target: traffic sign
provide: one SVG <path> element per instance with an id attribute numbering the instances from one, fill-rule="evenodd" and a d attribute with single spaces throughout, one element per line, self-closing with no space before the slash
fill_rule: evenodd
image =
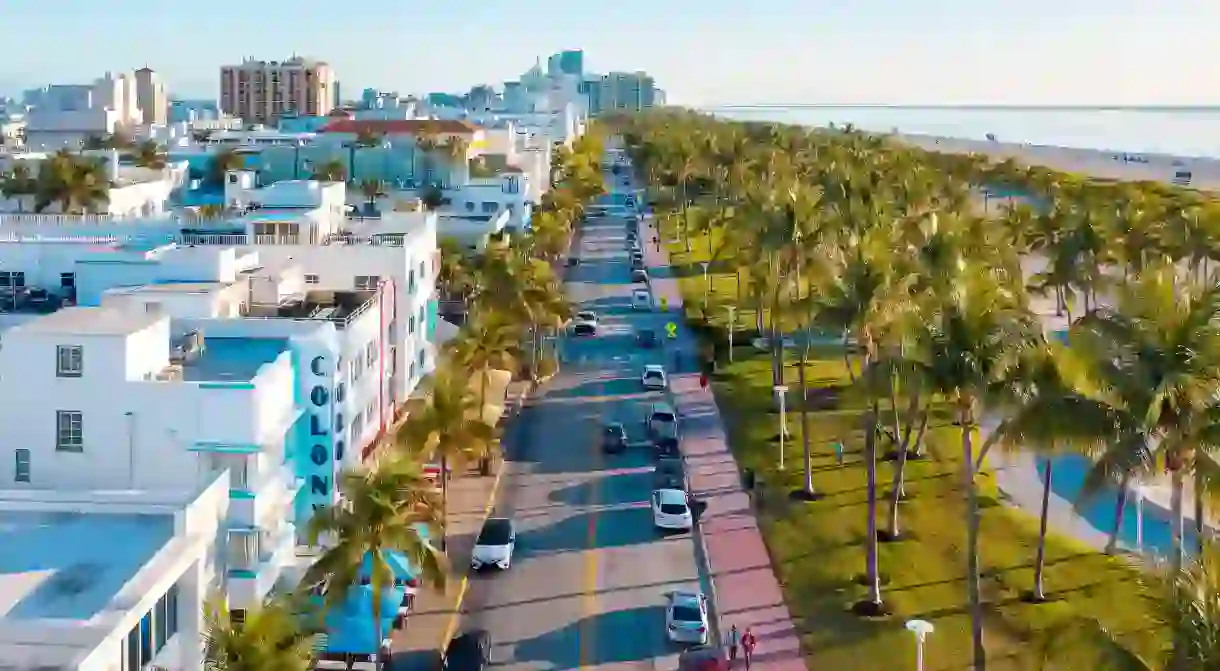
<path id="1" fill-rule="evenodd" d="M 665 327 L 669 338 L 672 339 L 676 338 L 677 325 L 673 322 L 668 322 Z"/>

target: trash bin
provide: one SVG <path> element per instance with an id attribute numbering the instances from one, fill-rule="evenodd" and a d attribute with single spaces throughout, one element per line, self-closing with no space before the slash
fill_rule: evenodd
<path id="1" fill-rule="evenodd" d="M 743 470 L 742 477 L 743 487 L 748 491 L 754 490 L 756 478 L 755 473 L 752 469 L 748 468 Z"/>

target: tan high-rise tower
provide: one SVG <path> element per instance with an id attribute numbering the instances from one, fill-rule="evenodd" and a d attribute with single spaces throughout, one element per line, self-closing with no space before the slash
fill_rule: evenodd
<path id="1" fill-rule="evenodd" d="M 148 67 L 145 67 L 135 71 L 136 104 L 142 112 L 144 124 L 164 125 L 167 121 L 169 102 L 165 86 L 157 73 Z"/>
<path id="2" fill-rule="evenodd" d="M 336 83 L 335 73 L 327 63 L 296 57 L 283 61 L 268 61 L 245 60 L 239 65 L 221 67 L 220 77 L 220 107 L 224 113 L 241 118 L 250 123 L 276 123 L 280 117 L 290 113 L 302 116 L 324 116 L 333 109 Z"/>

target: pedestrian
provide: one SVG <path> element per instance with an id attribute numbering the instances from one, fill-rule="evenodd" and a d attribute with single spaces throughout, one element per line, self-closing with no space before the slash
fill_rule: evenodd
<path id="1" fill-rule="evenodd" d="M 737 656 L 738 646 L 740 642 L 740 635 L 737 626 L 734 624 L 731 628 L 728 638 L 729 667 L 731 668 L 735 665 L 735 661 Z"/>
<path id="2" fill-rule="evenodd" d="M 701 388 L 706 389 L 708 385 L 708 375 L 706 371 L 700 373 L 699 381 Z"/>
<path id="3" fill-rule="evenodd" d="M 757 643 L 754 635 L 748 626 L 741 640 L 741 644 L 746 667 L 747 671 L 750 669 L 754 651 Z"/>

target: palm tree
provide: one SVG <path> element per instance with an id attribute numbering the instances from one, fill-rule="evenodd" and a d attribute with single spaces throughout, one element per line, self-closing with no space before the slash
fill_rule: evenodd
<path id="1" fill-rule="evenodd" d="M 25 161 L 15 161 L 10 171 L 0 178 L 0 193 L 6 198 L 12 198 L 17 200 L 18 212 L 23 211 L 24 207 L 23 199 L 27 196 L 35 195 L 37 191 L 37 181 L 32 175 Z"/>
<path id="2" fill-rule="evenodd" d="M 211 599 L 206 605 L 204 640 L 204 666 L 211 671 L 263 671 L 267 669 L 280 669 L 284 671 L 308 671 L 312 669 L 316 642 L 321 631 L 316 618 L 303 607 L 304 599 L 290 596 L 270 598 L 257 608 L 248 609 L 241 621 L 234 621 L 222 598 Z"/>
<path id="3" fill-rule="evenodd" d="M 377 642 L 382 640 L 381 596 L 394 586 L 394 575 L 388 559 L 390 552 L 402 553 L 423 582 L 442 589 L 445 585 L 448 569 L 444 554 L 428 540 L 438 524 L 438 504 L 430 482 L 417 463 L 405 458 L 390 458 L 366 472 L 347 471 L 340 476 L 338 488 L 342 498 L 342 504 L 319 509 L 310 519 L 307 530 L 308 542 L 312 547 L 324 542 L 322 554 L 306 572 L 301 584 L 303 588 L 322 592 L 324 608 L 331 609 L 343 603 L 355 587 L 362 584 L 366 564 L 372 564 L 367 572 L 372 594 L 372 614 Z"/>
<path id="4" fill-rule="evenodd" d="M 458 335 L 447 347 L 452 363 L 464 370 L 477 371 L 479 376 L 479 405 L 484 407 L 488 405 L 486 393 L 491 370 L 514 371 L 517 366 L 516 355 L 520 344 L 521 330 L 518 323 L 497 312 L 476 311 L 462 328 Z"/>
<path id="5" fill-rule="evenodd" d="M 337 159 L 329 159 L 314 168 L 311 175 L 311 179 L 316 181 L 331 182 L 342 182 L 346 181 L 346 170 L 341 161 Z"/>
<path id="6" fill-rule="evenodd" d="M 110 186 L 106 172 L 99 161 L 75 156 L 64 149 L 42 162 L 36 181 L 35 212 L 41 212 L 54 203 L 58 203 L 62 212 L 70 214 L 80 214 L 94 211 L 99 205 L 108 202 Z"/>
<path id="7" fill-rule="evenodd" d="M 450 187 L 454 186 L 455 177 L 460 178 L 464 181 L 469 172 L 468 159 L 470 143 L 458 136 L 452 136 L 443 144 L 450 167 Z"/>
<path id="8" fill-rule="evenodd" d="M 422 184 L 427 185 L 433 184 L 434 180 L 434 154 L 441 145 L 435 134 L 422 131 L 416 136 L 415 143 L 415 150 L 421 155 L 423 166 L 423 179 Z"/>
<path id="9" fill-rule="evenodd" d="M 376 204 L 378 199 L 385 196 L 384 183 L 380 180 L 370 178 L 362 180 L 360 184 L 360 190 L 366 201 L 366 212 L 371 213 L 376 213 Z"/>
<path id="10" fill-rule="evenodd" d="M 160 145 L 153 140 L 149 140 L 139 144 L 135 150 L 134 157 L 136 166 L 159 170 L 164 169 L 167 164 L 166 156 Z"/>
<path id="11" fill-rule="evenodd" d="M 488 422 L 486 410 L 471 387 L 469 380 L 457 371 L 442 365 L 432 375 L 428 382 L 426 395 L 409 403 L 407 409 L 407 419 L 400 425 L 394 440 L 400 451 L 411 458 L 426 462 L 440 461 L 442 533 L 442 547 L 444 543 L 444 517 L 447 513 L 448 481 L 452 467 L 466 468 L 469 464 L 496 457 L 498 447 L 493 424 Z"/>
<path id="12" fill-rule="evenodd" d="M 214 188 L 223 186 L 225 182 L 225 176 L 227 172 L 241 169 L 244 165 L 243 158 L 230 149 L 221 149 L 212 155 L 208 165 L 208 169 L 205 181 Z"/>

